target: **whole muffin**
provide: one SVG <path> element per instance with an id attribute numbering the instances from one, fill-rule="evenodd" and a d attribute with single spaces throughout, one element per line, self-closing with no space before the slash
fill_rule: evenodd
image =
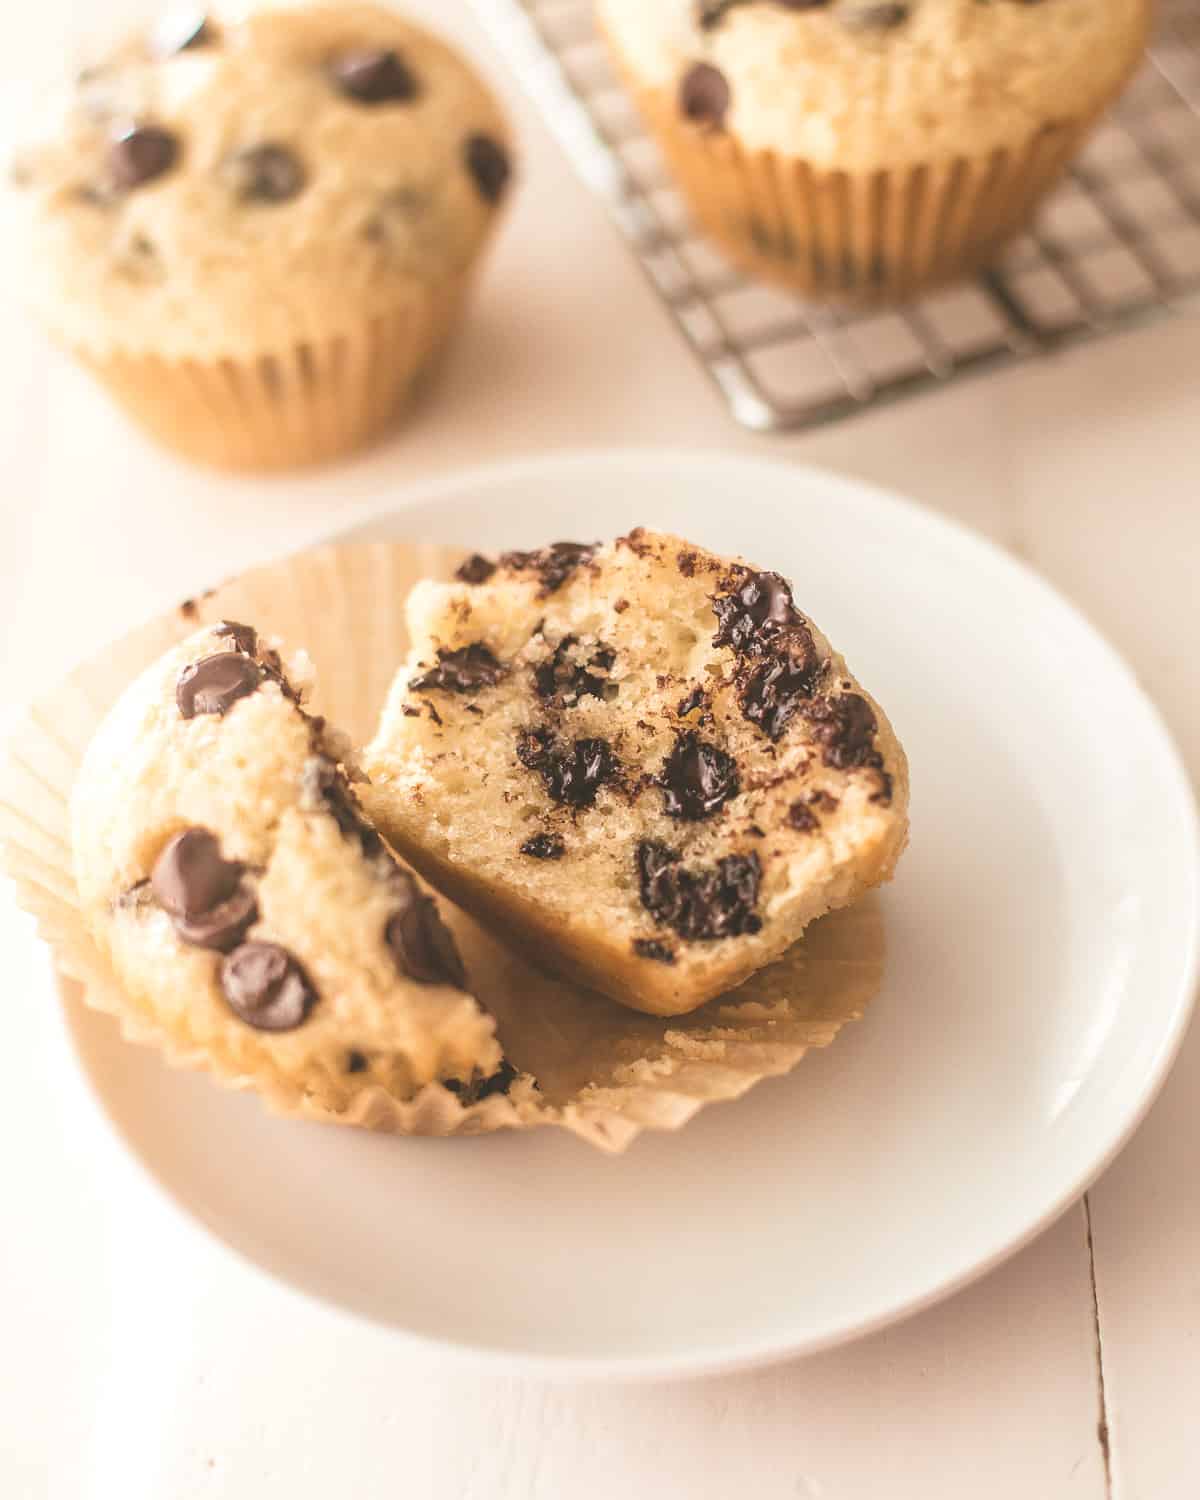
<path id="1" fill-rule="evenodd" d="M 1151 0 L 597 0 L 601 27 L 698 220 L 736 262 L 751 272 L 808 295 L 866 300 L 895 299 L 976 268 L 1023 226 L 1141 59 Z"/>
<path id="2" fill-rule="evenodd" d="M 13 278 L 51 331 L 158 437 L 194 458 L 226 466 L 277 467 L 323 460 L 359 445 L 388 426 L 453 326 L 510 179 L 509 132 L 495 99 L 474 72 L 445 44 L 379 5 L 261 5 L 250 11 L 173 10 L 157 28 L 124 44 L 48 104 L 33 141 L 13 157 L 7 236 Z"/>

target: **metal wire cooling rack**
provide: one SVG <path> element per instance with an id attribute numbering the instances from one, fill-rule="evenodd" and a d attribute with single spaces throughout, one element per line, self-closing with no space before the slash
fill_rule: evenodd
<path id="1" fill-rule="evenodd" d="M 480 18 L 507 56 L 586 182 L 599 193 L 693 350 L 727 398 L 738 421 L 758 430 L 803 429 L 948 383 L 960 376 L 1014 363 L 1154 318 L 1200 298 L 1200 7 L 1195 0 L 1162 0 L 1158 31 L 1144 68 L 1044 209 L 1034 231 L 1015 243 L 994 271 L 892 311 L 830 311 L 758 284 L 737 271 L 689 225 L 682 199 L 613 73 L 592 22 L 592 0 L 472 0 Z"/>

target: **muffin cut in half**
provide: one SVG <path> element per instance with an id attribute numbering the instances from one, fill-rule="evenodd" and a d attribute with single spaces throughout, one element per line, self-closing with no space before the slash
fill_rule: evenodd
<path id="1" fill-rule="evenodd" d="M 249 626 L 227 623 L 195 633 L 144 672 L 111 709 L 87 751 L 72 797 L 72 839 L 82 915 L 120 982 L 123 1014 L 142 1032 L 148 1031 L 170 1052 L 239 1085 L 252 1085 L 290 1107 L 305 1101 L 358 1124 L 374 1092 L 407 1101 L 429 1083 L 443 1082 L 468 1099 L 510 1080 L 489 1014 L 466 992 L 467 980 L 453 939 L 418 880 L 400 865 L 360 811 L 340 738 L 304 708 L 306 661 L 287 662 Z"/>
<path id="2" fill-rule="evenodd" d="M 377 737 L 365 755 L 364 803 L 385 836 L 438 888 L 540 962 L 637 1010 L 665 1016 L 690 1011 L 780 956 L 813 920 L 890 877 L 907 836 L 908 777 L 904 754 L 885 717 L 815 626 L 797 610 L 784 578 L 641 528 L 607 546 L 558 543 L 541 550 L 467 559 L 453 583 L 419 583 L 407 603 L 413 651 L 393 685 Z"/>

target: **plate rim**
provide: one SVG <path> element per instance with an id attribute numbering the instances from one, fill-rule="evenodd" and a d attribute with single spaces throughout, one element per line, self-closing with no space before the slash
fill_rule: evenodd
<path id="1" fill-rule="evenodd" d="M 1104 1137 L 1103 1148 L 1026 1225 L 973 1264 L 835 1328 L 803 1337 L 790 1333 L 720 1343 L 688 1353 L 608 1356 L 515 1353 L 492 1345 L 421 1333 L 359 1310 L 273 1271 L 227 1237 L 209 1216 L 184 1198 L 146 1157 L 110 1109 L 107 1094 L 88 1064 L 79 1021 L 94 1018 L 51 964 L 72 1052 L 110 1147 L 119 1144 L 125 1161 L 176 1219 L 190 1229 L 201 1228 L 215 1248 L 272 1285 L 350 1325 L 368 1329 L 452 1366 L 564 1384 L 592 1382 L 632 1383 L 707 1377 L 756 1369 L 855 1342 L 933 1306 L 989 1274 L 1045 1232 L 1079 1200 L 1115 1160 L 1143 1122 L 1171 1072 L 1200 998 L 1200 912 L 1194 898 L 1181 984 L 1134 1101 Z M 1182 756 L 1164 717 L 1125 658 L 1084 611 L 1026 561 L 963 522 L 870 481 L 783 457 L 730 452 L 721 448 L 626 445 L 564 449 L 470 465 L 406 483 L 380 503 L 296 550 L 364 541 L 387 519 L 453 495 L 553 473 L 583 469 L 636 470 L 702 468 L 709 479 L 717 467 L 744 474 L 755 469 L 826 490 L 832 500 L 895 513 L 924 535 L 947 540 L 999 574 L 1008 574 L 1081 631 L 1100 666 L 1122 683 L 1171 779 L 1165 800 L 1180 813 L 1190 854 L 1192 896 L 1200 897 L 1200 807 Z"/>

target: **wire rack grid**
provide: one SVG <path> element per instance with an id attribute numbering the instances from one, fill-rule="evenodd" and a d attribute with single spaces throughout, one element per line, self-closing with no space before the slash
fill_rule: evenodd
<path id="1" fill-rule="evenodd" d="M 682 199 L 612 69 L 592 21 L 592 0 L 473 0 L 474 7 L 589 186 L 599 194 L 695 353 L 727 399 L 737 420 L 756 430 L 803 430 L 976 373 L 1035 357 L 1200 303 L 1200 9 L 1195 0 L 1161 0 L 1159 24 L 1144 67 L 1045 206 L 1035 226 L 984 275 L 890 311 L 824 309 L 752 281 L 734 268 L 690 225 Z"/>

